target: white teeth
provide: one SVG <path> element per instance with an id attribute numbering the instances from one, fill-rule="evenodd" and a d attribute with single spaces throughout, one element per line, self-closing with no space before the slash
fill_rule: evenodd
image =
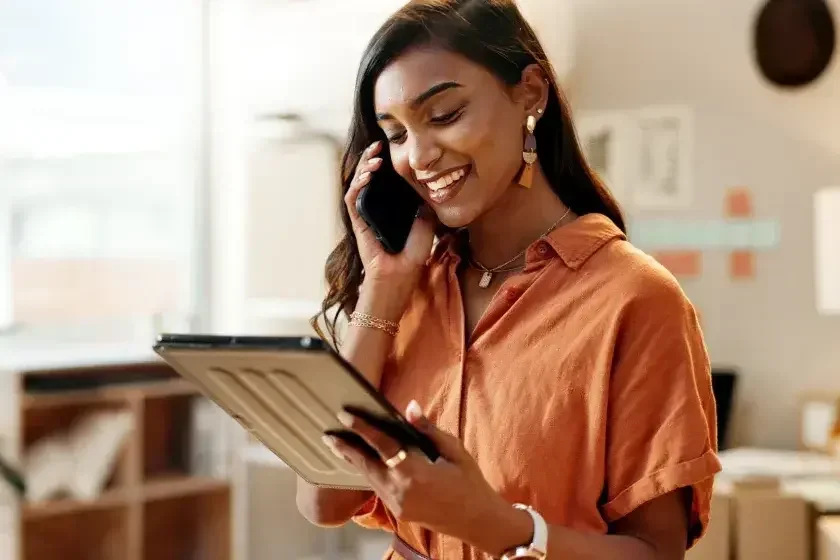
<path id="1" fill-rule="evenodd" d="M 432 190 L 436 191 L 451 185 L 452 184 L 465 176 L 465 171 L 463 168 L 442 177 L 426 185 Z"/>

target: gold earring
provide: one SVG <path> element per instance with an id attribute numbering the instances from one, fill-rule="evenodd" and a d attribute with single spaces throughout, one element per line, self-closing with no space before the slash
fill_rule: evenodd
<path id="1" fill-rule="evenodd" d="M 533 182 L 534 166 L 538 158 L 537 153 L 537 146 L 534 134 L 537 122 L 536 117 L 529 115 L 526 121 L 526 126 L 527 134 L 525 139 L 523 153 L 522 155 L 524 163 L 517 180 L 517 184 L 525 188 L 530 188 Z"/>

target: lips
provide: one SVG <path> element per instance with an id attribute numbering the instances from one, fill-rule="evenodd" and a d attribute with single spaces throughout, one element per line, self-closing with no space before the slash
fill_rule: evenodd
<path id="1" fill-rule="evenodd" d="M 458 193 L 465 182 L 470 170 L 469 167 L 462 167 L 439 177 L 431 181 L 424 182 L 429 191 L 429 196 L 433 203 L 441 204 L 454 198 Z"/>

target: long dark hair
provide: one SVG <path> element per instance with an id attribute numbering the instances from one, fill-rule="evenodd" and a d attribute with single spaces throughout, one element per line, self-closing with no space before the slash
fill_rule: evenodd
<path id="1" fill-rule="evenodd" d="M 535 134 L 542 168 L 555 193 L 577 216 L 596 212 L 605 215 L 624 232 L 625 224 L 619 205 L 609 191 L 587 165 L 574 131 L 569 108 L 557 84 L 555 73 L 533 30 L 523 17 L 513 0 L 414 0 L 394 14 L 377 32 L 368 45 L 358 71 L 353 115 L 342 163 L 342 193 L 347 192 L 363 151 L 376 140 L 385 140 L 377 124 L 374 107 L 374 85 L 381 72 L 395 59 L 412 47 L 433 46 L 457 53 L 489 70 L 509 86 L 519 84 L 525 67 L 536 63 L 543 69 L 551 89 L 547 107 Z M 364 272 L 347 208 L 342 206 L 344 237 L 327 260 L 326 274 L 329 290 L 322 304 L 322 312 L 312 321 L 319 333 L 318 319 L 323 316 L 331 339 L 337 344 L 336 323 L 342 312 L 350 312 L 355 307 Z M 335 314 L 328 318 L 328 312 L 333 309 Z"/>

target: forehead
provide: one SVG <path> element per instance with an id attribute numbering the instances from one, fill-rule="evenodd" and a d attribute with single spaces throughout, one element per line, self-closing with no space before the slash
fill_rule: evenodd
<path id="1" fill-rule="evenodd" d="M 456 82 L 468 89 L 488 87 L 495 81 L 494 76 L 479 65 L 460 55 L 442 49 L 430 48 L 416 48 L 408 51 L 389 64 L 377 79 L 374 89 L 374 102 L 377 112 L 385 112 L 401 106 L 408 105 L 421 94 L 437 84 L 444 82 Z"/>

